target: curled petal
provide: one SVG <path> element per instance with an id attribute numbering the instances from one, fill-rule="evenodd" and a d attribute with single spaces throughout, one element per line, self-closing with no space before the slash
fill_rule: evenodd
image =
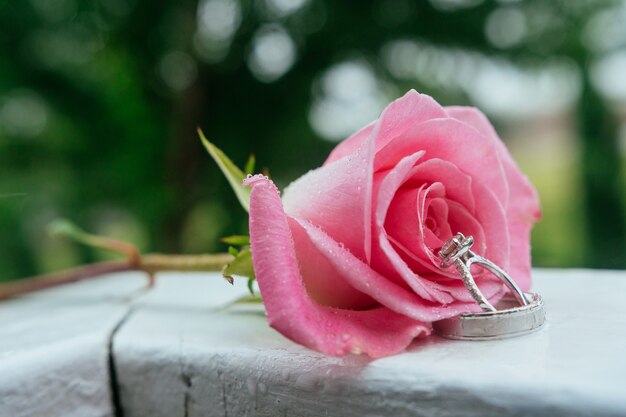
<path id="1" fill-rule="evenodd" d="M 411 317 L 417 320 L 429 322 L 457 315 L 462 312 L 477 311 L 481 309 L 476 303 L 456 303 L 444 306 L 426 301 L 411 291 L 398 285 L 375 271 L 353 255 L 344 247 L 336 242 L 321 230 L 305 221 L 299 220 L 300 224 L 308 233 L 312 241 L 342 276 L 356 289 L 367 294 L 386 307 L 405 316 Z"/>
<path id="2" fill-rule="evenodd" d="M 256 176 L 246 180 L 245 184 L 252 186 L 250 206 L 250 225 L 251 247 L 255 272 L 264 301 L 270 325 L 293 341 L 326 354 L 337 356 L 351 352 L 367 354 L 375 358 L 389 355 L 403 351 L 415 336 L 429 334 L 430 326 L 381 306 L 373 309 L 361 311 L 339 309 L 319 305 L 310 298 L 302 281 L 291 232 L 277 189 L 270 180 L 262 176 Z"/>
<path id="3" fill-rule="evenodd" d="M 423 150 L 425 154 L 422 160 L 439 159 L 449 161 L 461 171 L 490 189 L 500 201 L 506 201 L 508 197 L 508 187 L 501 162 L 495 145 L 489 141 L 480 133 L 466 124 L 455 119 L 448 118 L 444 119 L 433 119 L 415 126 L 396 139 L 391 141 L 376 153 L 373 170 L 377 171 L 393 167 L 405 156 Z"/>
<path id="4" fill-rule="evenodd" d="M 378 123 L 380 127 L 377 137 L 376 146 L 377 150 L 383 147 L 392 140 L 400 136 L 422 122 L 433 119 L 447 117 L 445 110 L 433 99 L 429 96 L 417 93 L 415 90 L 411 90 L 402 97 L 394 101 L 386 107 L 379 119 Z"/>
<path id="5" fill-rule="evenodd" d="M 377 239 L 377 246 L 374 250 L 379 249 L 381 254 L 385 259 L 378 258 L 384 269 L 396 271 L 411 289 L 426 300 L 446 304 L 454 301 L 451 297 L 435 288 L 429 287 L 429 282 L 423 279 L 412 271 L 392 246 L 384 229 L 384 225 L 387 220 L 387 215 L 389 207 L 397 193 L 399 187 L 408 179 L 408 175 L 415 164 L 424 154 L 424 152 L 418 152 L 414 154 L 404 157 L 384 178 L 378 187 L 376 195 L 377 205 L 374 226 Z M 412 227 L 411 218 L 416 219 L 415 210 L 416 203 L 411 214 L 411 208 L 405 211 L 396 212 L 392 222 L 405 227 Z M 390 268 L 385 268 L 385 264 L 389 264 Z"/>
<path id="6" fill-rule="evenodd" d="M 425 183 L 432 183 L 439 182 L 445 185 L 445 190 L 446 198 L 456 201 L 465 207 L 474 215 L 475 209 L 475 199 L 472 189 L 472 178 L 460 170 L 457 166 L 450 162 L 439 158 L 433 158 L 420 163 L 411 169 L 410 178 L 407 182 L 407 187 L 415 184 L 416 188 Z"/>
<path id="7" fill-rule="evenodd" d="M 294 218 L 288 217 L 289 226 L 293 239 L 300 272 L 308 295 L 315 301 L 322 305 L 346 309 L 361 310 L 373 307 L 378 304 L 369 296 L 357 290 L 346 281 L 312 242 L 308 234 Z"/>

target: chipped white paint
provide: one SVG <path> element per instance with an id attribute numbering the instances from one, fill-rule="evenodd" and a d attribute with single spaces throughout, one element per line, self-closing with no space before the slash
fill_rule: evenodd
<path id="1" fill-rule="evenodd" d="M 535 289 L 544 295 L 549 325 L 535 334 L 502 341 L 474 342 L 449 341 L 433 337 L 415 342 L 408 353 L 375 361 L 359 356 L 327 358 L 292 343 L 268 327 L 259 306 L 228 306 L 229 302 L 246 293 L 244 282 L 232 287 L 215 275 L 191 274 L 170 274 L 159 277 L 156 288 L 131 302 L 132 295 L 143 283 L 141 275 L 110 278 L 0 304 L 0 416 L 112 415 L 106 360 L 108 335 L 117 322 L 131 309 L 112 341 L 119 396 L 124 417 L 193 416 L 501 416 L 505 415 L 598 416 L 626 415 L 626 302 L 626 272 L 536 270 Z"/>

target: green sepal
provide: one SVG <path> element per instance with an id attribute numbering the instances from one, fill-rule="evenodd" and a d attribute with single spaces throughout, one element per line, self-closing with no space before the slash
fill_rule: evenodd
<path id="1" fill-rule="evenodd" d="M 224 277 L 228 279 L 235 275 L 239 276 L 246 277 L 250 280 L 254 280 L 255 278 L 254 270 L 253 266 L 251 253 L 249 248 L 245 248 L 240 251 L 230 263 L 224 267 L 223 272 Z"/>
<path id="2" fill-rule="evenodd" d="M 219 167 L 231 186 L 243 208 L 248 212 L 249 211 L 250 197 L 250 188 L 242 186 L 242 183 L 246 177 L 246 176 L 222 151 L 213 144 L 207 140 L 202 131 L 198 127 L 198 134 L 204 146 Z"/>
<path id="3" fill-rule="evenodd" d="M 245 174 L 254 174 L 256 162 L 256 159 L 254 154 L 250 154 L 250 155 L 246 163 L 245 168 L 244 170 Z"/>
<path id="4" fill-rule="evenodd" d="M 229 245 L 240 246 L 247 246 L 251 243 L 250 242 L 249 236 L 241 235 L 235 235 L 231 236 L 228 236 L 221 239 L 221 242 L 225 243 Z"/>
<path id="5" fill-rule="evenodd" d="M 232 246 L 229 246 L 228 251 L 228 253 L 234 257 L 237 257 L 239 253 L 239 250 Z"/>

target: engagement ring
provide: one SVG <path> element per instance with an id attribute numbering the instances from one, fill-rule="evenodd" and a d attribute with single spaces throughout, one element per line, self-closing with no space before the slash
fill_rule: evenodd
<path id="1" fill-rule="evenodd" d="M 438 321 L 433 323 L 433 328 L 437 334 L 447 338 L 469 340 L 482 340 L 497 339 L 521 335 L 537 330 L 545 323 L 544 303 L 538 293 L 524 293 L 505 271 L 491 261 L 471 251 L 474 240 L 472 236 L 465 237 L 462 233 L 458 233 L 444 244 L 439 253 L 441 260 L 440 268 L 447 268 L 454 266 L 460 275 L 463 282 L 473 298 L 484 311 L 477 313 L 465 313 L 458 316 Z M 482 293 L 474 280 L 471 270 L 473 263 L 483 267 L 504 282 L 510 290 L 512 295 L 505 296 L 497 305 L 499 309 L 493 306 Z"/>

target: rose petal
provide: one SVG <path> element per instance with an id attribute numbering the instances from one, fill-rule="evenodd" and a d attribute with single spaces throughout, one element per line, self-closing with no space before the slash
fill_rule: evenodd
<path id="1" fill-rule="evenodd" d="M 402 97 L 394 101 L 386 107 L 379 119 L 380 128 L 377 137 L 377 150 L 383 147 L 388 143 L 411 129 L 422 122 L 443 117 L 447 117 L 447 113 L 432 97 L 418 93 L 412 89 Z"/>
<path id="2" fill-rule="evenodd" d="M 424 282 L 415 272 L 410 269 L 389 243 L 384 227 L 386 223 L 388 209 L 397 192 L 398 188 L 408 179 L 408 175 L 417 161 L 423 156 L 424 152 L 418 152 L 414 154 L 404 157 L 393 169 L 389 171 L 379 183 L 375 185 L 376 212 L 374 225 L 376 240 L 373 250 L 380 249 L 381 254 L 387 259 L 383 260 L 377 256 L 377 265 L 387 271 L 395 271 L 415 293 L 427 300 L 447 304 L 453 301 L 451 297 L 433 288 L 428 287 L 428 282 Z M 410 220 L 415 217 L 415 203 L 411 209 L 394 213 L 393 223 L 402 227 L 410 227 L 415 224 Z"/>
<path id="3" fill-rule="evenodd" d="M 356 152 L 369 138 L 376 126 L 377 121 L 374 121 L 338 144 L 331 152 L 323 165 L 327 165 L 343 158 Z"/>
<path id="4" fill-rule="evenodd" d="M 429 327 L 425 324 L 382 307 L 364 311 L 343 310 L 319 305 L 308 296 L 300 274 L 291 233 L 277 190 L 270 180 L 262 176 L 254 176 L 244 183 L 253 187 L 250 203 L 250 227 L 251 247 L 255 272 L 264 301 L 270 325 L 290 339 L 305 346 L 329 355 L 343 355 L 349 352 L 362 352 L 375 358 L 389 355 L 402 351 L 416 336 L 430 333 Z"/>
<path id="5" fill-rule="evenodd" d="M 451 303 L 453 299 L 430 285 L 430 281 L 423 279 L 419 274 L 419 270 L 411 269 L 390 243 L 390 239 L 401 236 L 412 242 L 417 246 L 423 241 L 424 228 L 418 212 L 417 190 L 399 192 L 394 200 L 393 209 L 387 217 L 384 228 L 379 228 L 378 235 L 378 246 L 385 261 L 391 265 L 391 269 L 399 273 L 404 280 L 414 292 L 427 300 L 447 304 Z M 421 245 L 425 247 L 420 251 L 426 259 L 432 258 L 434 263 L 438 263 L 431 251 L 426 253 L 425 245 Z M 431 186 L 437 188 L 440 184 Z M 382 260 L 377 258 L 380 265 Z M 415 221 L 409 221 L 412 217 Z M 383 267 L 387 266 L 382 262 Z"/>
<path id="6" fill-rule="evenodd" d="M 400 160 L 396 166 L 383 176 L 378 176 L 374 187 L 375 191 L 376 207 L 375 224 L 378 229 L 382 228 L 386 218 L 389 207 L 397 192 L 401 185 L 409 179 L 409 174 L 414 167 L 416 162 L 425 154 L 422 150 L 413 154 L 406 156 Z"/>
<path id="7" fill-rule="evenodd" d="M 283 200 L 285 211 L 288 215 L 306 220 L 321 228 L 337 241 L 343 243 L 350 251 L 361 259 L 369 261 L 371 249 L 371 210 L 373 148 L 373 140 L 365 143 L 353 154 L 309 172 L 292 183 L 285 189 Z"/>
<path id="8" fill-rule="evenodd" d="M 455 119 L 449 118 L 430 120 L 415 126 L 404 134 L 391 141 L 377 152 L 375 156 L 374 167 L 375 172 L 393 167 L 405 156 L 422 150 L 426 152 L 422 160 L 426 161 L 435 158 L 448 161 L 457 167 L 461 171 L 481 183 L 492 191 L 500 201 L 506 201 L 508 197 L 508 190 L 502 165 L 494 144 L 473 128 Z"/>
<path id="9" fill-rule="evenodd" d="M 440 303 L 446 305 L 455 301 L 449 295 L 437 288 L 431 285 L 429 281 L 424 279 L 412 270 L 392 246 L 384 232 L 381 232 L 379 236 L 379 244 L 382 251 L 387 257 L 388 261 L 392 264 L 396 271 L 398 271 L 412 289 L 420 296 L 426 300 Z"/>
<path id="10" fill-rule="evenodd" d="M 531 261 L 530 232 L 533 225 L 526 222 L 509 222 L 509 229 L 511 238 L 510 249 L 510 262 L 507 271 L 511 277 L 524 292 L 530 290 L 532 284 Z"/>
<path id="11" fill-rule="evenodd" d="M 507 209 L 513 221 L 518 221 L 525 220 L 532 223 L 541 217 L 540 210 L 539 199 L 536 191 L 528 179 L 521 171 L 491 124 L 485 116 L 478 109 L 471 107 L 454 107 L 446 107 L 446 111 L 450 116 L 471 126 L 477 130 L 490 140 L 495 146 L 501 158 L 504 170 L 510 189 L 510 200 Z"/>
<path id="12" fill-rule="evenodd" d="M 361 310 L 378 305 L 372 298 L 357 290 L 348 283 L 325 258 L 311 241 L 305 230 L 293 219 L 289 218 L 289 223 L 301 275 L 308 295 L 321 305 L 339 308 Z"/>
<path id="13" fill-rule="evenodd" d="M 438 279 L 460 279 L 460 278 L 457 272 L 451 269 L 441 269 L 438 265 L 434 265 L 429 259 L 425 259 L 415 256 L 416 251 L 415 247 L 409 249 L 396 239 L 393 237 L 388 235 L 387 237 L 392 246 L 400 255 L 410 268 L 413 271 L 421 277 L 431 282 Z"/>
<path id="14" fill-rule="evenodd" d="M 449 107 L 445 110 L 453 117 L 473 127 L 494 143 L 499 152 L 510 189 L 510 197 L 506 209 L 509 226 L 510 242 L 510 263 L 508 272 L 524 292 L 531 288 L 530 241 L 530 232 L 533 223 L 541 218 L 539 199 L 536 191 L 526 176 L 522 173 L 492 126 L 484 115 L 478 109 L 470 107 Z"/>
<path id="15" fill-rule="evenodd" d="M 485 297 L 493 304 L 499 300 L 506 291 L 506 286 L 498 279 L 490 275 L 476 274 L 474 277 L 476 283 Z M 463 302 L 474 302 L 470 292 L 467 289 L 461 280 L 453 280 L 449 281 L 441 281 L 433 282 L 433 285 L 440 289 L 449 293 L 455 300 Z"/>
<path id="16" fill-rule="evenodd" d="M 484 231 L 484 247 L 477 246 L 476 252 L 480 255 L 484 256 L 501 267 L 505 269 L 509 267 L 510 255 L 510 236 L 505 209 L 504 208 L 491 190 L 481 184 L 476 182 L 472 187 L 474 196 L 476 197 L 476 212 L 474 216 Z M 457 227 L 462 228 L 461 223 Z"/>
<path id="17" fill-rule="evenodd" d="M 456 201 L 468 209 L 473 215 L 475 211 L 475 198 L 472 192 L 472 178 L 464 173 L 456 166 L 451 162 L 437 158 L 433 158 L 421 162 L 411 169 L 410 178 L 406 183 L 407 187 L 414 186 L 418 188 L 421 184 L 439 182 L 445 185 L 445 193 L 447 199 L 451 199 Z"/>
<path id="18" fill-rule="evenodd" d="M 425 218 L 429 195 L 439 198 L 445 195 L 444 186 L 437 182 L 432 184 L 424 183 L 419 189 L 403 189 L 398 191 L 390 207 L 390 213 L 385 223 L 385 228 L 390 238 L 406 247 L 417 257 L 430 264 L 436 272 L 440 261 L 433 252 L 441 245 L 441 241 L 428 230 L 424 225 Z M 415 213 L 415 221 L 403 221 L 411 212 Z"/>
<path id="19" fill-rule="evenodd" d="M 360 291 L 366 293 L 386 307 L 403 315 L 422 321 L 429 322 L 457 315 L 462 312 L 479 311 L 480 307 L 474 303 L 456 303 L 443 306 L 427 302 L 413 293 L 401 287 L 375 271 L 353 255 L 344 247 L 335 241 L 320 229 L 303 220 L 296 219 L 309 235 L 311 240 L 326 257 L 327 259 L 350 284 Z"/>
<path id="20" fill-rule="evenodd" d="M 426 183 L 418 190 L 417 197 L 414 203 L 417 208 L 418 220 L 417 224 L 418 228 L 418 236 L 424 244 L 424 248 L 429 257 L 435 265 L 439 263 L 439 259 L 434 256 L 435 251 L 442 246 L 445 242 L 433 233 L 426 225 L 431 203 L 433 199 L 442 200 L 445 195 L 445 189 L 443 184 L 439 182 L 435 182 L 429 185 Z M 410 237 L 405 235 L 405 240 Z"/>
<path id="21" fill-rule="evenodd" d="M 402 97 L 389 104 L 382 113 L 378 120 L 362 129 L 338 145 L 331 153 L 324 164 L 328 164 L 353 153 L 358 149 L 369 139 L 369 135 L 377 129 L 376 139 L 376 149 L 383 147 L 389 141 L 402 134 L 415 125 L 430 119 L 447 117 L 447 113 L 432 97 L 418 93 L 414 90 L 410 90 Z"/>
<path id="22" fill-rule="evenodd" d="M 432 218 L 435 224 L 435 229 L 433 232 L 442 244 L 451 237 L 453 233 L 448 222 L 449 214 L 447 199 L 441 198 L 433 198 L 430 202 L 427 218 Z M 446 195 L 447 193 L 447 187 L 446 189 Z"/>
<path id="23" fill-rule="evenodd" d="M 482 224 L 478 219 L 463 206 L 455 201 L 448 201 L 448 208 L 449 214 L 448 218 L 450 227 L 454 234 L 460 232 L 467 236 L 472 236 L 474 239 L 474 244 L 472 250 L 482 256 L 487 256 L 487 243 L 488 239 Z"/>

